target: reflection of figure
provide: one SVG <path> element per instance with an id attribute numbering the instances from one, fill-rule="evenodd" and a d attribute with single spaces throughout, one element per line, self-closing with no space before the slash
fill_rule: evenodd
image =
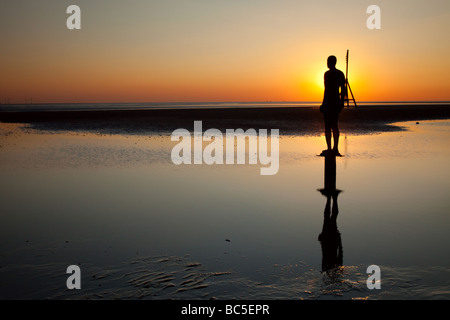
<path id="1" fill-rule="evenodd" d="M 327 273 L 332 276 L 339 272 L 343 262 L 343 252 L 340 233 L 337 227 L 338 205 L 337 200 L 338 196 L 341 191 L 336 189 L 336 157 L 333 155 L 327 155 L 325 158 L 325 184 L 324 188 L 319 190 L 327 199 L 324 214 L 324 219 L 322 231 L 318 238 L 321 244 L 322 250 L 322 271 Z"/>
<path id="2" fill-rule="evenodd" d="M 321 155 L 332 154 L 340 156 L 338 149 L 339 138 L 338 119 L 339 113 L 343 108 L 346 95 L 345 77 L 343 72 L 335 68 L 337 60 L 335 56 L 329 56 L 327 62 L 329 70 L 324 73 L 324 82 L 325 86 L 323 102 L 319 110 L 324 114 L 325 131 L 325 135 L 327 146 L 327 150 L 324 150 Z M 331 140 L 332 130 L 333 132 L 334 145 L 331 149 Z"/>

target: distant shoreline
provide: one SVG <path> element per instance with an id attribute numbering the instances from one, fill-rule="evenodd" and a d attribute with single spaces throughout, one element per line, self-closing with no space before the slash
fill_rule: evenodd
<path id="1" fill-rule="evenodd" d="M 249 128 L 260 129 L 280 129 L 280 134 L 294 135 L 299 134 L 308 134 L 315 135 L 323 133 L 323 118 L 317 106 L 286 106 L 282 107 L 265 106 L 258 107 L 188 108 L 130 109 L 126 110 L 120 109 L 36 111 L 7 111 L 0 109 L 0 121 L 8 123 L 25 123 L 30 124 L 32 128 L 43 130 L 68 131 L 89 131 L 107 133 L 148 134 L 158 133 L 163 134 L 169 133 L 178 128 L 192 129 L 194 120 L 203 120 L 203 129 L 216 128 L 220 130 L 241 128 L 245 130 Z M 393 122 L 450 119 L 450 103 L 377 105 L 364 105 L 345 107 L 340 116 L 340 128 L 342 132 L 366 134 L 370 133 L 401 130 L 401 128 L 389 125 Z"/>
<path id="2" fill-rule="evenodd" d="M 183 102 L 178 102 L 100 102 L 90 103 L 86 102 L 60 103 L 26 103 L 4 104 L 0 103 L 0 112 L 18 111 L 23 112 L 46 111 L 89 111 L 112 110 L 146 110 L 161 109 L 165 110 L 170 109 L 197 109 L 236 108 L 299 107 L 320 107 L 321 101 L 242 101 Z M 450 105 L 450 101 L 357 101 L 358 106 L 392 106 L 435 105 Z"/>

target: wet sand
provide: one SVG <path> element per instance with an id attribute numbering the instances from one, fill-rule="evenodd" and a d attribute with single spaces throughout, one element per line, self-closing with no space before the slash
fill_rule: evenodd
<path id="1" fill-rule="evenodd" d="M 343 265 L 329 273 L 322 270 L 322 251 L 318 236 L 323 228 L 326 199 L 318 190 L 324 183 L 324 162 L 316 154 L 324 145 L 323 137 L 309 136 L 322 133 L 322 120 L 317 109 L 277 109 L 278 120 L 283 113 L 286 123 L 268 121 L 270 112 L 260 109 L 231 112 L 215 110 L 185 110 L 186 119 L 174 111 L 144 112 L 145 118 L 136 117 L 137 113 L 101 112 L 73 120 L 71 111 L 58 119 L 52 113 L 29 119 L 32 127 L 11 123 L 0 123 L 0 175 L 5 182 L 0 189 L 0 211 L 4 212 L 0 233 L 0 299 L 202 299 L 288 299 L 328 300 L 403 299 L 449 299 L 450 264 L 448 254 L 448 180 L 448 121 L 421 121 L 430 118 L 448 117 L 448 106 L 418 107 L 409 106 L 393 110 L 365 107 L 344 110 L 342 122 L 347 134 L 342 141 L 343 158 L 336 160 L 337 186 L 344 191 L 339 197 L 339 213 L 337 221 L 344 251 Z M 170 159 L 170 151 L 174 144 L 167 135 L 139 134 L 153 130 L 169 130 L 178 126 L 192 127 L 192 120 L 203 120 L 208 124 L 232 128 L 267 124 L 282 125 L 305 124 L 296 130 L 280 129 L 280 173 L 266 178 L 259 175 L 259 166 L 174 166 Z M 81 291 L 67 290 L 65 268 L 72 264 L 80 265 L 83 277 Z M 369 290 L 366 286 L 366 267 L 374 263 L 382 268 L 382 290 Z M 246 118 L 244 122 L 238 116 L 246 113 L 264 116 L 266 120 Z M 409 123 L 394 123 L 396 117 L 413 118 Z M 373 133 L 378 131 L 404 130 L 363 136 L 359 133 Z M 288 113 L 304 115 L 295 121 L 288 118 Z M 218 114 L 227 115 L 222 125 Z M 173 124 L 167 114 L 174 114 Z M 101 134 L 108 131 L 117 135 Z"/>
<path id="2" fill-rule="evenodd" d="M 229 128 L 256 129 L 265 128 L 269 129 L 274 128 L 280 129 L 280 134 L 295 135 L 301 135 L 308 134 L 315 135 L 323 133 L 323 118 L 317 107 L 283 107 L 239 108 L 225 108 L 197 109 L 169 109 L 129 110 L 61 111 L 34 111 L 28 112 L 0 111 L 0 121 L 12 123 L 28 123 L 36 129 L 63 131 L 74 130 L 108 133 L 124 132 L 130 134 L 153 133 L 169 133 L 178 128 L 192 128 L 194 120 L 203 120 L 203 128 L 215 128 L 222 130 Z M 408 105 L 384 105 L 362 106 L 345 108 L 340 116 L 340 129 L 346 133 L 364 134 L 376 132 L 398 131 L 403 129 L 399 127 L 390 125 L 395 122 L 446 119 L 450 119 L 450 105 L 444 104 L 418 104 Z"/>

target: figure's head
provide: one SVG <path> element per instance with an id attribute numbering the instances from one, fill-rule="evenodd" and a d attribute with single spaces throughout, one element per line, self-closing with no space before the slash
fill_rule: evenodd
<path id="1" fill-rule="evenodd" d="M 327 64 L 328 68 L 332 69 L 335 68 L 337 62 L 337 58 L 333 55 L 329 56 L 327 60 Z"/>

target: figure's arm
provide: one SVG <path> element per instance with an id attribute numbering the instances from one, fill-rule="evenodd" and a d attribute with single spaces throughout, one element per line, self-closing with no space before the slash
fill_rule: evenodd
<path id="1" fill-rule="evenodd" d="M 340 86 L 340 95 L 341 103 L 343 106 L 348 95 L 346 81 L 345 77 L 343 77 Z"/>
<path id="2" fill-rule="evenodd" d="M 323 98 L 322 103 L 320 106 L 319 110 L 322 112 L 324 111 L 325 97 L 325 93 L 326 91 L 324 90 Z M 326 88 L 326 74 L 324 74 L 324 88 Z"/>

